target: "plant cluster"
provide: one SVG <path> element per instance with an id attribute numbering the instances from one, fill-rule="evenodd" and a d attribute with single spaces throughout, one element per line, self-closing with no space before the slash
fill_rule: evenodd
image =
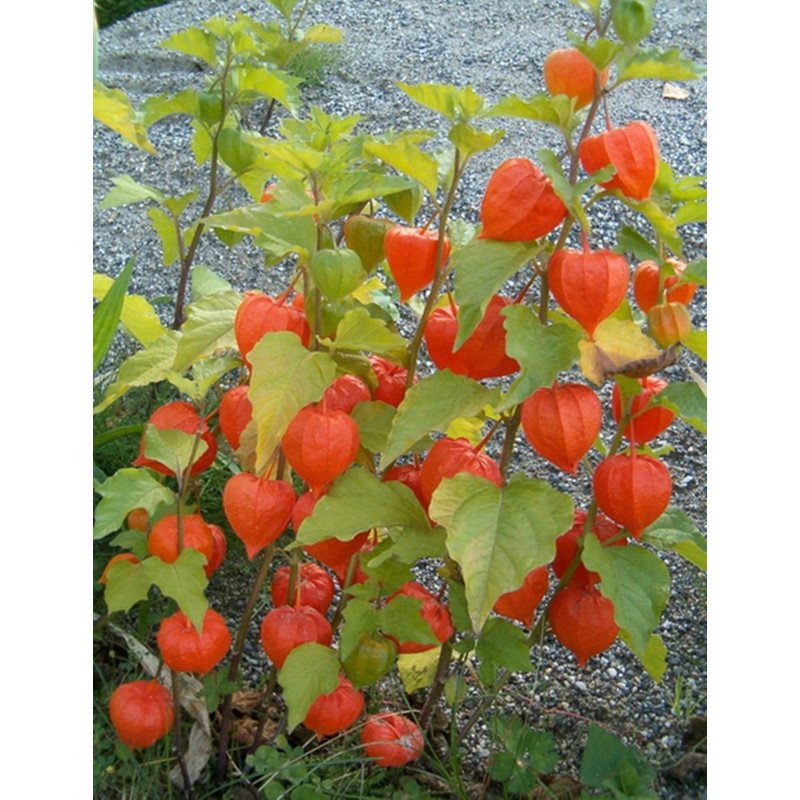
<path id="1" fill-rule="evenodd" d="M 514 673 L 532 671 L 531 653 L 550 631 L 581 667 L 620 638 L 656 681 L 666 670 L 666 647 L 656 631 L 670 593 L 670 574 L 658 551 L 671 551 L 704 570 L 706 541 L 686 514 L 671 505 L 673 482 L 654 440 L 674 423 L 705 430 L 705 386 L 690 363 L 705 358 L 705 331 L 693 328 L 687 306 L 705 280 L 705 261 L 685 262 L 680 226 L 705 219 L 703 176 L 677 177 L 660 155 L 657 132 L 644 120 L 613 121 L 613 90 L 633 79 L 690 80 L 700 69 L 675 51 L 641 47 L 652 26 L 651 0 L 574 0 L 587 14 L 586 34 L 546 58 L 543 93 L 488 102 L 470 87 L 397 84 L 407 97 L 440 115 L 449 144 L 439 152 L 428 147 L 433 130 L 362 135 L 358 116 L 334 117 L 315 107 L 300 117 L 299 84 L 284 68 L 304 43 L 338 40 L 334 30 L 315 24 L 298 40 L 296 0 L 273 0 L 290 34 L 241 14 L 233 22 L 214 18 L 163 43 L 208 65 L 205 88 L 151 98 L 135 110 L 120 92 L 97 87 L 98 117 L 147 150 L 147 128 L 171 113 L 190 117 L 196 162 L 209 168 L 204 203 L 194 216 L 199 188 L 174 198 L 125 176 L 116 179 L 103 207 L 146 202 L 168 266 L 177 262 L 181 271 L 172 330 L 165 329 L 145 299 L 125 294 L 133 260 L 115 281 L 98 276 L 94 365 L 99 368 L 119 321 L 141 345 L 102 388 L 99 413 L 136 388 L 169 383 L 182 398 L 160 404 L 145 423 L 134 462 L 96 481 L 95 537 L 120 549 L 102 573 L 105 625 L 161 596 L 168 608 L 155 622 L 140 615 L 140 637 L 159 654 L 141 661 L 150 678 L 125 682 L 111 694 L 110 721 L 127 748 L 146 748 L 170 734 L 177 762 L 172 777 L 188 797 L 210 758 L 219 787 L 234 773 L 272 797 L 336 794 L 324 780 L 286 771 L 296 758 L 281 731 L 352 749 L 375 770 L 428 762 L 450 777 L 460 745 Z M 507 116 L 555 127 L 564 147 L 498 163 L 484 190 L 478 227 L 452 218 L 460 182 L 476 155 L 493 149 L 505 132 L 490 126 Z M 493 732 L 499 747 L 486 774 L 518 797 L 546 784 L 556 764 L 551 736 L 512 718 L 494 717 Z M 612 792 L 615 797 L 652 797 L 653 772 L 636 753 L 596 726 L 590 733 L 580 777 L 584 791 Z M 239 291 L 193 261 L 200 237 L 212 233 L 232 247 L 247 236 L 262 252 L 266 267 L 291 265 L 283 292 Z M 247 753 L 231 738 L 233 708 L 246 636 L 256 626 L 270 667 L 256 693 L 260 722 Z M 208 602 L 205 590 L 231 547 L 242 547 L 251 566 L 252 585 L 235 632 Z M 594 245 L 590 208 L 603 202 L 636 211 L 642 230 L 621 226 L 614 250 Z M 586 503 L 517 467 L 526 448 L 535 459 L 585 482 Z M 202 477 L 219 462 L 229 471 L 219 494 L 225 525 L 207 522 Z M 442 697 L 456 708 L 446 748 L 431 736 Z M 220 201 L 236 183 L 248 193 L 250 203 L 221 210 Z M 411 331 L 398 324 L 401 304 L 417 315 Z M 283 715 L 271 737 L 264 732 L 274 708 Z M 659 374 L 671 365 L 686 379 L 669 383 Z M 187 746 L 181 729 L 187 713 L 194 721 Z M 468 796 L 457 775 L 449 791 Z M 274 125 L 276 104 L 290 114 Z M 465 674 L 480 697 L 467 698 Z"/>

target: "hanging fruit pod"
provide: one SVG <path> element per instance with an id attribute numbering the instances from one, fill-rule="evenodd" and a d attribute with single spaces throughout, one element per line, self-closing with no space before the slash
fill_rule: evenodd
<path id="1" fill-rule="evenodd" d="M 540 238 L 554 229 L 566 218 L 567 209 L 552 187 L 552 183 L 542 171 L 527 158 L 513 158 L 504 162 L 494 171 L 487 184 L 481 207 L 481 219 L 483 227 L 479 237 L 505 241 L 529 241 Z"/>
<path id="2" fill-rule="evenodd" d="M 548 590 L 549 582 L 547 566 L 542 566 L 534 569 L 526 576 L 522 586 L 518 589 L 505 593 L 498 598 L 494 605 L 493 610 L 503 616 L 520 621 L 529 629 L 532 625 L 534 612 Z"/>
<path id="3" fill-rule="evenodd" d="M 697 284 L 688 282 L 675 286 L 686 267 L 685 263 L 674 259 L 668 259 L 666 263 L 672 270 L 674 274 L 666 276 L 661 287 L 661 269 L 655 261 L 644 261 L 639 264 L 634 272 L 633 281 L 634 297 L 641 310 L 646 313 L 654 306 L 662 302 L 688 304 L 696 292 Z"/>
<path id="4" fill-rule="evenodd" d="M 510 300 L 494 294 L 480 323 L 457 351 L 453 351 L 458 329 L 457 307 L 442 307 L 432 311 L 425 328 L 424 335 L 427 349 L 433 363 L 440 369 L 448 369 L 456 374 L 467 376 L 475 380 L 506 376 L 519 370 L 519 363 L 505 353 L 507 340 L 502 309 L 512 304 Z"/>
<path id="5" fill-rule="evenodd" d="M 660 153 L 656 133 L 650 125 L 640 120 L 621 127 L 610 130 L 593 137 L 588 137 L 582 141 L 579 147 L 580 161 L 587 173 L 592 174 L 609 165 L 613 165 L 617 171 L 612 178 L 600 185 L 607 189 L 618 189 L 625 195 L 635 200 L 641 201 L 649 198 L 658 173 L 660 161 Z"/>
<path id="6" fill-rule="evenodd" d="M 595 392 L 586 385 L 573 383 L 565 384 L 556 383 L 552 388 L 541 387 L 525 400 L 522 407 L 521 424 L 527 440 L 537 452 L 560 468 L 576 475 L 578 464 L 595 442 L 602 426 L 602 406 Z"/>
<path id="7" fill-rule="evenodd" d="M 643 391 L 632 398 L 630 411 L 632 418 L 630 422 L 626 427 L 624 433 L 629 442 L 640 444 L 647 443 L 662 433 L 675 420 L 675 414 L 667 407 L 659 405 L 645 410 L 654 396 L 664 390 L 668 385 L 667 381 L 655 376 L 649 376 L 639 381 Z M 612 414 L 615 421 L 619 422 L 622 415 L 622 397 L 619 385 L 615 383 L 612 394 Z"/>
<path id="8" fill-rule="evenodd" d="M 578 250 L 560 249 L 550 257 L 547 273 L 548 284 L 553 296 L 566 313 L 579 322 L 591 337 L 600 323 L 613 314 L 623 301 L 627 292 L 629 280 L 629 264 L 623 256 L 608 250 Z"/>
<path id="9" fill-rule="evenodd" d="M 223 507 L 227 518 L 235 533 L 244 543 L 250 560 L 282 534 L 289 522 L 296 497 L 292 486 L 285 481 L 258 477 L 250 473 L 241 472 L 230 478 L 223 491 Z"/>
<path id="10" fill-rule="evenodd" d="M 612 519 L 629 530 L 635 538 L 640 539 L 644 529 L 660 517 L 667 507 L 672 491 L 672 481 L 667 467 L 658 459 L 642 454 L 617 454 L 604 459 L 595 470 L 593 478 L 594 493 L 598 506 Z"/>
<path id="11" fill-rule="evenodd" d="M 436 254 L 439 232 L 431 229 L 413 228 L 398 225 L 392 228 L 386 233 L 384 241 L 385 255 L 391 273 L 400 291 L 400 300 L 405 301 L 414 294 L 432 283 L 435 276 L 436 262 Z M 449 257 L 450 249 L 449 238 L 444 236 L 441 264 L 445 263 Z"/>
<path id="12" fill-rule="evenodd" d="M 359 430 L 355 421 L 342 411 L 329 411 L 322 405 L 310 405 L 300 410 L 289 424 L 281 442 L 283 453 L 294 471 L 315 491 L 319 491 L 341 474 L 354 462 L 360 446 Z"/>
<path id="13" fill-rule="evenodd" d="M 606 650 L 615 640 L 620 630 L 614 619 L 615 610 L 612 601 L 605 597 L 593 586 L 570 583 L 555 594 L 549 608 L 549 618 L 553 632 L 559 641 L 576 655 L 579 667 L 583 667 L 588 659 Z"/>
<path id="14" fill-rule="evenodd" d="M 552 51 L 545 59 L 543 71 L 545 83 L 549 93 L 553 95 L 566 95 L 575 99 L 575 108 L 579 109 L 591 103 L 595 94 L 595 80 L 598 74 L 591 60 L 576 48 L 563 48 Z M 607 84 L 610 69 L 606 67 L 599 74 L 599 87 L 601 91 Z"/>

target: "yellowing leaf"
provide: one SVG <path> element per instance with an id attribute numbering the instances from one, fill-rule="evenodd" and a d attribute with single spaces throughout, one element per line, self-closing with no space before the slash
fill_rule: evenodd
<path id="1" fill-rule="evenodd" d="M 409 694 L 419 689 L 432 685 L 435 677 L 441 646 L 419 653 L 399 655 L 397 663 L 399 672 L 405 691 Z"/>
<path id="2" fill-rule="evenodd" d="M 595 332 L 594 341 L 584 340 L 577 343 L 581 354 L 580 366 L 586 378 L 597 385 L 602 385 L 608 377 L 632 362 L 656 358 L 661 352 L 653 341 L 642 333 L 638 325 L 631 321 L 609 318 L 599 325 Z"/>
<path id="3" fill-rule="evenodd" d="M 161 337 L 166 331 L 152 306 L 142 295 L 125 295 L 121 317 L 121 322 L 129 333 L 144 346 L 151 344 Z M 102 300 L 112 285 L 113 279 L 105 275 L 95 273 L 93 277 L 93 295 L 95 299 Z"/>
<path id="4" fill-rule="evenodd" d="M 95 118 L 141 149 L 152 154 L 156 154 L 156 149 L 148 139 L 146 129 L 142 123 L 137 120 L 135 111 L 127 95 L 119 89 L 111 89 L 95 80 L 93 99 L 93 113 Z"/>
<path id="5" fill-rule="evenodd" d="M 483 419 L 476 417 L 459 417 L 451 422 L 447 429 L 446 434 L 448 438 L 465 438 L 469 440 L 471 444 L 476 445 L 480 442 L 482 429 L 484 423 Z"/>
<path id="6" fill-rule="evenodd" d="M 387 287 L 377 276 L 373 276 L 351 293 L 351 296 L 363 304 L 367 304 L 372 302 L 372 293 L 381 291 Z"/>

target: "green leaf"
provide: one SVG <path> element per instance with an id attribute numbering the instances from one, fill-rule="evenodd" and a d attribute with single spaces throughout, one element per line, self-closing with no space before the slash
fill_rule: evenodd
<path id="1" fill-rule="evenodd" d="M 376 631 L 379 625 L 379 611 L 369 602 L 359 598 L 350 598 L 346 604 L 342 614 L 344 621 L 340 634 L 339 655 L 340 661 L 344 662 L 353 651 L 363 635 L 370 634 Z"/>
<path id="2" fill-rule="evenodd" d="M 133 144 L 151 154 L 156 154 L 156 149 L 148 139 L 146 128 L 139 120 L 128 96 L 122 90 L 109 88 L 95 80 L 93 92 L 93 113 L 94 117 Z"/>
<path id="3" fill-rule="evenodd" d="M 156 207 L 152 207 L 147 210 L 147 214 L 150 219 L 154 229 L 161 241 L 163 250 L 162 260 L 165 266 L 170 266 L 179 258 L 179 246 L 178 235 L 174 219 L 160 208 Z"/>
<path id="4" fill-rule="evenodd" d="M 151 304 L 143 297 L 139 295 L 125 295 L 120 318 L 123 326 L 129 334 L 145 347 L 157 341 L 166 331 Z M 113 285 L 113 280 L 108 276 L 95 273 L 93 277 L 93 297 L 101 302 Z"/>
<path id="5" fill-rule="evenodd" d="M 430 624 L 421 616 L 422 600 L 402 595 L 397 595 L 380 610 L 379 625 L 383 633 L 397 639 L 401 642 L 409 642 L 438 645 L 439 641 L 433 633 Z"/>
<path id="6" fill-rule="evenodd" d="M 100 204 L 101 209 L 123 206 L 148 200 L 163 203 L 166 199 L 161 192 L 154 188 L 137 182 L 127 175 L 112 178 L 113 187 Z"/>
<path id="7" fill-rule="evenodd" d="M 173 35 L 161 43 L 162 47 L 196 57 L 213 67 L 217 66 L 216 45 L 216 37 L 200 28 L 189 28 Z"/>
<path id="8" fill-rule="evenodd" d="M 186 307 L 187 317 L 182 327 L 182 334 L 178 344 L 173 370 L 180 373 L 201 358 L 228 350 L 238 350 L 233 328 L 236 312 L 242 301 L 242 296 L 237 292 L 230 290 L 210 294 Z"/>
<path id="9" fill-rule="evenodd" d="M 573 36 L 571 40 L 574 47 L 585 55 L 593 64 L 596 70 L 601 72 L 612 63 L 618 54 L 624 49 L 624 45 L 619 42 L 604 38 L 595 39 L 590 43 Z"/>
<path id="10" fill-rule="evenodd" d="M 663 405 L 676 413 L 679 417 L 702 433 L 707 433 L 707 398 L 701 387 L 694 382 L 682 382 L 671 384 L 652 398 L 652 404 Z"/>
<path id="11" fill-rule="evenodd" d="M 123 269 L 114 281 L 111 288 L 96 308 L 93 315 L 93 372 L 96 372 L 106 355 L 112 343 L 120 318 L 127 289 L 135 264 L 135 258 L 131 257 L 126 263 Z"/>
<path id="12" fill-rule="evenodd" d="M 286 72 L 275 70 L 269 70 L 258 67 L 246 66 L 235 71 L 241 91 L 252 91 L 269 98 L 273 98 L 293 114 L 296 114 L 300 106 L 300 80 Z"/>
<path id="13" fill-rule="evenodd" d="M 467 159 L 474 154 L 494 147 L 505 135 L 505 131 L 501 130 L 489 131 L 483 131 L 463 122 L 453 126 L 447 136 L 456 146 L 463 161 Z"/>
<path id="14" fill-rule="evenodd" d="M 526 306 L 514 305 L 506 308 L 501 312 L 505 318 L 504 326 L 507 332 L 506 352 L 520 364 L 520 373 L 496 407 L 499 412 L 517 405 L 542 386 L 550 386 L 560 373 L 570 368 L 579 356 L 578 342 L 582 339 L 582 333 L 569 325 L 560 323 L 546 326 L 541 324 L 533 310 Z"/>
<path id="15" fill-rule="evenodd" d="M 391 143 L 385 143 L 374 141 L 367 142 L 364 146 L 365 154 L 379 159 L 410 178 L 420 183 L 432 196 L 436 195 L 438 182 L 437 173 L 438 166 L 435 158 L 422 150 L 408 137 L 401 137 Z"/>
<path id="16" fill-rule="evenodd" d="M 114 565 L 108 572 L 104 595 L 109 614 L 117 612 L 126 612 L 137 603 L 147 599 L 152 582 L 146 564 L 147 560 L 134 565 L 131 561 L 121 561 Z"/>
<path id="17" fill-rule="evenodd" d="M 178 605 L 181 611 L 187 616 L 198 631 L 202 630 L 203 621 L 208 605 L 204 592 L 208 584 L 204 569 L 206 558 L 204 554 L 192 548 L 185 548 L 173 563 L 166 563 L 156 556 L 142 562 L 153 584 L 157 586 L 164 596 L 172 598 Z"/>
<path id="18" fill-rule="evenodd" d="M 360 440 L 362 447 L 374 454 L 384 450 L 388 435 L 396 410 L 393 406 L 381 401 L 364 401 L 357 404 L 351 413 L 351 417 L 355 420 L 359 428 Z"/>
<path id="19" fill-rule="evenodd" d="M 588 739 L 582 758 L 580 770 L 580 779 L 586 786 L 598 789 L 613 789 L 616 797 L 636 798 L 636 800 L 657 800 L 657 796 L 650 790 L 656 774 L 639 751 L 625 745 L 614 735 L 595 724 L 590 724 Z"/>
<path id="20" fill-rule="evenodd" d="M 387 443 L 378 468 L 382 470 L 431 431 L 445 432 L 452 421 L 459 417 L 467 417 L 475 415 L 487 405 L 496 405 L 497 391 L 487 389 L 477 382 L 463 376 L 456 376 L 448 370 L 442 370 L 424 378 L 408 390 L 395 415 Z"/>
<path id="21" fill-rule="evenodd" d="M 461 632 L 472 632 L 472 625 L 470 620 L 464 584 L 453 580 L 448 580 L 448 605 L 453 623 L 457 630 Z"/>
<path id="22" fill-rule="evenodd" d="M 193 267 L 191 273 L 191 284 L 192 298 L 194 305 L 203 298 L 209 295 L 233 291 L 233 288 L 229 282 L 205 266 L 197 264 Z M 187 311 L 191 314 L 192 306 L 188 306 Z M 184 333 L 186 333 L 185 328 L 184 324 Z"/>
<path id="23" fill-rule="evenodd" d="M 613 602 L 615 609 L 615 621 L 620 628 L 627 632 L 634 647 L 640 650 L 645 649 L 667 603 L 670 591 L 670 577 L 669 570 L 656 554 L 640 546 L 633 545 L 625 547 L 603 547 L 595 535 L 590 533 L 585 537 L 582 558 L 587 569 L 598 572 L 602 581 L 600 589 L 603 595 Z"/>
<path id="24" fill-rule="evenodd" d="M 486 479 L 463 473 L 451 479 L 444 479 L 434 494 L 429 509 L 430 517 L 447 529 L 447 547 L 450 555 L 461 567 L 473 629 L 479 632 L 500 595 L 520 587 L 530 571 L 551 561 L 555 553 L 555 539 L 571 526 L 574 504 L 570 497 L 555 490 L 543 481 L 529 478 L 518 472 L 503 490 Z"/>
<path id="25" fill-rule="evenodd" d="M 454 252 L 449 261 L 454 273 L 455 300 L 458 306 L 459 330 L 454 346 L 458 349 L 479 324 L 493 295 L 497 293 L 506 281 L 532 259 L 541 248 L 520 242 L 504 242 L 488 239 L 475 239 Z"/>
<path id="26" fill-rule="evenodd" d="M 682 343 L 692 352 L 704 361 L 707 361 L 707 330 L 693 330 L 690 334 L 683 339 Z"/>
<path id="27" fill-rule="evenodd" d="M 392 530 L 389 535 L 393 541 L 386 540 L 387 546 L 380 558 L 371 558 L 370 563 L 377 566 L 384 560 L 392 558 L 406 565 L 414 564 L 422 558 L 437 558 L 442 559 L 446 556 L 445 537 L 445 531 L 438 527 L 428 530 L 405 528 Z"/>
<path id="28" fill-rule="evenodd" d="M 704 201 L 685 203 L 679 207 L 674 216 L 675 224 L 679 226 L 684 224 L 707 221 L 707 203 Z"/>
<path id="29" fill-rule="evenodd" d="M 187 392 L 193 402 L 199 407 L 213 387 L 217 385 L 224 375 L 243 366 L 243 361 L 239 356 L 227 355 L 212 357 L 206 357 L 196 363 L 192 369 L 191 390 Z M 169 379 L 174 383 L 174 373 Z"/>
<path id="30" fill-rule="evenodd" d="M 283 690 L 283 696 L 288 709 L 287 731 L 291 732 L 304 720 L 310 708 L 319 696 L 332 692 L 338 685 L 340 663 L 334 650 L 314 642 L 310 642 L 301 645 L 292 650 L 286 658 L 277 679 Z"/>
<path id="31" fill-rule="evenodd" d="M 659 261 L 659 255 L 657 249 L 639 233 L 629 226 L 624 226 L 618 231 L 616 251 L 623 254 L 627 253 L 631 253 L 640 261 L 648 260 Z"/>
<path id="32" fill-rule="evenodd" d="M 397 82 L 398 87 L 402 90 L 414 101 L 443 115 L 453 121 L 460 119 L 468 119 L 478 113 L 482 109 L 483 101 L 470 87 L 460 91 L 454 86 L 446 84 L 422 84 L 412 85 L 402 82 Z"/>
<path id="33" fill-rule="evenodd" d="M 645 648 L 639 648 L 627 632 L 621 631 L 620 637 L 626 645 L 637 657 L 645 668 L 648 674 L 656 683 L 660 682 L 666 671 L 667 665 L 666 661 L 667 649 L 661 637 L 652 633 Z"/>
<path id="34" fill-rule="evenodd" d="M 158 462 L 168 467 L 177 475 L 181 475 L 189 469 L 208 449 L 208 442 L 198 438 L 196 434 L 174 429 L 161 430 L 152 425 L 148 424 L 145 430 L 144 439 L 145 444 L 144 451 L 145 457 Z"/>
<path id="35" fill-rule="evenodd" d="M 681 276 L 683 280 L 696 283 L 703 286 L 707 286 L 707 260 L 703 259 L 698 261 L 689 263 Z"/>
<path id="36" fill-rule="evenodd" d="M 707 540 L 697 528 L 693 521 L 682 511 L 670 506 L 659 518 L 644 531 L 642 541 L 658 549 L 674 551 L 703 571 L 707 570 Z"/>
<path id="37" fill-rule="evenodd" d="M 98 490 L 102 497 L 95 510 L 95 520 L 93 534 L 95 541 L 121 528 L 128 513 L 135 508 L 145 508 L 152 517 L 162 503 L 174 508 L 176 500 L 174 493 L 155 479 L 149 470 L 129 467 L 119 470 L 103 482 Z"/>
<path id="38" fill-rule="evenodd" d="M 147 542 L 148 534 L 142 531 L 131 529 L 127 529 L 121 531 L 118 535 L 113 538 L 110 543 L 114 546 L 129 551 L 141 561 L 145 559 L 148 555 L 147 548 Z"/>
<path id="39" fill-rule="evenodd" d="M 224 128 L 218 135 L 218 151 L 221 159 L 237 176 L 252 166 L 258 155 L 258 151 L 249 143 L 238 129 L 232 128 Z"/>
<path id="40" fill-rule="evenodd" d="M 317 503 L 312 514 L 302 524 L 297 534 L 297 543 L 311 544 L 333 537 L 347 542 L 363 531 L 376 527 L 387 528 L 409 528 L 427 530 L 429 526 L 427 515 L 413 493 L 407 486 L 395 481 L 384 483 L 370 472 L 360 467 L 353 467 L 335 480 L 330 489 Z"/>
<path id="41" fill-rule="evenodd" d="M 705 68 L 682 55 L 679 49 L 675 48 L 664 50 L 655 48 L 644 51 L 638 50 L 620 66 L 620 72 L 617 78 L 617 84 L 634 79 L 653 79 L 667 81 L 688 81 L 704 76 Z"/>
<path id="42" fill-rule="evenodd" d="M 571 99 L 565 95 L 551 96 L 544 93 L 540 93 L 525 101 L 517 95 L 511 95 L 502 99 L 483 115 L 492 117 L 501 116 L 508 116 L 531 120 L 555 126 L 568 133 L 573 130 L 577 121 Z"/>
<path id="43" fill-rule="evenodd" d="M 371 316 L 365 308 L 357 308 L 347 312 L 338 324 L 335 340 L 326 339 L 321 342 L 333 350 L 342 350 L 359 352 L 364 351 L 377 354 L 388 354 L 405 349 L 407 343 L 403 337 L 388 329 L 384 321 Z"/>
<path id="44" fill-rule="evenodd" d="M 476 656 L 485 665 L 490 665 L 495 668 L 504 668 L 514 672 L 528 672 L 533 671 L 530 656 L 530 647 L 527 642 L 525 633 L 510 621 L 496 617 L 491 617 L 486 621 L 477 643 Z"/>
<path id="45" fill-rule="evenodd" d="M 310 403 L 318 401 L 335 377 L 336 363 L 326 354 L 307 350 L 296 335 L 290 332 L 274 332 L 265 335 L 247 355 L 252 365 L 252 373 L 249 394 L 253 407 L 253 415 L 257 430 L 256 457 L 256 472 L 260 473 L 266 466 L 291 421 L 302 408 Z"/>
<path id="46" fill-rule="evenodd" d="M 412 225 L 424 199 L 422 190 L 415 184 L 409 189 L 383 197 L 382 199 L 388 208 L 399 217 L 410 225 Z"/>
<path id="47" fill-rule="evenodd" d="M 184 114 L 196 117 L 200 112 L 198 94 L 195 89 L 188 88 L 173 95 L 161 95 L 148 97 L 141 105 L 141 111 L 144 125 L 148 128 L 156 122 L 173 114 Z"/>
<path id="48" fill-rule="evenodd" d="M 626 197 L 618 190 L 613 190 L 611 193 L 626 205 L 642 214 L 648 221 L 654 230 L 664 241 L 667 246 L 680 258 L 683 251 L 683 243 L 677 231 L 676 221 L 671 217 L 653 200 L 636 201 Z"/>

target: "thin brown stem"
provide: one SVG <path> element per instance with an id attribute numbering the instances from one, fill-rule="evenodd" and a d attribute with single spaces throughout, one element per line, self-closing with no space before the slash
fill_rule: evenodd
<path id="1" fill-rule="evenodd" d="M 420 714 L 419 725 L 423 731 L 427 728 L 434 710 L 443 692 L 448 673 L 452 649 L 449 641 L 443 643 L 440 654 L 433 685 L 424 704 Z"/>
<path id="2" fill-rule="evenodd" d="M 268 574 L 275 548 L 274 542 L 266 550 L 240 622 L 234 647 L 234 653 L 230 661 L 227 678 L 232 682 L 236 680 L 239 666 L 243 653 L 249 625 L 264 583 Z M 225 698 L 221 714 L 222 718 L 218 751 L 217 774 L 218 781 L 224 780 L 227 767 L 227 751 L 232 715 L 232 694 L 228 694 Z"/>

